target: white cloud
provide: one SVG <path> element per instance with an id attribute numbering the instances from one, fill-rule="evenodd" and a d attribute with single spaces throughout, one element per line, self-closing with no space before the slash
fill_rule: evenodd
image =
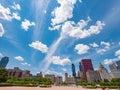
<path id="1" fill-rule="evenodd" d="M 104 60 L 104 64 L 107 64 L 108 65 L 115 61 L 118 61 L 120 58 L 120 50 L 118 50 L 114 53 L 116 54 L 114 55 L 118 57 L 111 59 L 106 59 Z"/>
<path id="2" fill-rule="evenodd" d="M 32 65 L 26 62 L 20 64 L 22 64 L 22 65 L 26 66 L 30 66 Z"/>
<path id="3" fill-rule="evenodd" d="M 64 66 L 67 65 L 71 64 L 71 60 L 68 58 L 63 58 L 63 59 L 59 56 L 52 56 L 51 60 L 52 58 L 52 63 L 55 64 Z"/>
<path id="4" fill-rule="evenodd" d="M 66 68 L 62 68 L 62 69 L 65 73 L 67 70 Z"/>
<path id="5" fill-rule="evenodd" d="M 55 30 L 59 30 L 61 27 L 61 25 L 57 25 L 53 27 L 49 27 L 49 30 L 52 30 L 50 31 Z"/>
<path id="6" fill-rule="evenodd" d="M 35 22 L 30 22 L 29 20 L 25 19 L 21 24 L 22 29 L 25 29 L 23 30 L 28 31 L 29 27 L 31 26 L 35 26 Z"/>
<path id="7" fill-rule="evenodd" d="M 13 57 L 17 60 L 20 61 L 24 61 L 24 58 L 20 56 L 15 56 L 17 57 Z"/>
<path id="8" fill-rule="evenodd" d="M 93 43 L 89 45 L 95 48 L 100 46 L 94 42 L 95 43 Z"/>
<path id="9" fill-rule="evenodd" d="M 73 17 L 73 11 L 74 5 L 76 2 L 76 0 L 57 0 L 57 2 L 61 5 L 58 7 L 56 7 L 52 13 L 53 18 L 51 19 L 52 23 L 51 24 L 53 27 L 59 24 L 64 22 L 69 19 Z"/>
<path id="10" fill-rule="evenodd" d="M 77 53 L 81 55 L 87 53 L 90 48 L 89 47 L 89 46 L 82 44 L 78 44 L 75 46 L 75 50 L 77 50 Z"/>
<path id="11" fill-rule="evenodd" d="M 115 52 L 115 56 L 117 56 L 120 60 L 120 50 L 118 50 Z"/>
<path id="12" fill-rule="evenodd" d="M 118 60 L 118 58 L 115 58 L 111 59 L 105 59 L 103 63 L 108 65 L 113 63 L 113 62 Z"/>
<path id="13" fill-rule="evenodd" d="M 17 14 L 19 13 L 13 13 L 12 19 L 13 18 L 17 20 L 21 20 L 21 17 Z"/>
<path id="14" fill-rule="evenodd" d="M 3 7 L 0 3 L 0 19 L 2 19 L 6 20 L 11 21 L 12 17 L 11 19 L 11 12 L 9 8 L 7 8 Z"/>
<path id="15" fill-rule="evenodd" d="M 14 2 L 13 4 L 15 5 L 11 6 L 14 10 L 21 10 L 21 8 L 19 4 L 17 4 Z"/>
<path id="16" fill-rule="evenodd" d="M 6 8 L 0 4 L 0 19 L 7 20 L 7 21 L 11 21 L 13 19 L 20 20 L 20 16 L 16 13 L 14 12 L 12 13 L 9 8 Z"/>
<path id="17" fill-rule="evenodd" d="M 81 3 L 84 1 L 80 0 L 78 1 Z"/>
<path id="18" fill-rule="evenodd" d="M 4 29 L 2 24 L 0 22 L 0 37 L 2 37 L 4 33 Z"/>
<path id="19" fill-rule="evenodd" d="M 68 21 L 63 24 L 62 29 L 62 33 L 63 35 L 67 35 L 71 37 L 73 37 L 79 39 L 85 38 L 95 34 L 99 34 L 103 28 L 103 27 L 105 24 L 104 23 L 100 21 L 96 21 L 96 25 L 92 25 L 88 27 L 90 28 L 86 29 L 84 28 L 88 25 L 88 21 L 89 22 L 92 20 L 88 17 L 89 18 L 85 21 L 86 20 L 80 20 L 77 24 L 73 21 Z"/>
<path id="20" fill-rule="evenodd" d="M 103 54 L 104 53 L 109 50 L 110 46 L 111 46 L 109 42 L 106 42 L 102 41 L 101 43 L 101 47 L 102 45 L 103 47 L 104 48 L 96 49 L 97 53 Z"/>
<path id="21" fill-rule="evenodd" d="M 0 53 L 0 58 L 4 56 L 2 55 L 4 54 Z"/>
<path id="22" fill-rule="evenodd" d="M 47 71 L 43 73 L 48 74 L 60 75 L 61 77 L 62 73 L 54 71 L 55 70 L 47 70 Z"/>
<path id="23" fill-rule="evenodd" d="M 28 45 L 31 47 L 42 52 L 43 53 L 47 53 L 48 49 L 47 45 L 44 44 L 39 41 L 34 41 L 36 42 L 32 42 L 32 43 Z"/>

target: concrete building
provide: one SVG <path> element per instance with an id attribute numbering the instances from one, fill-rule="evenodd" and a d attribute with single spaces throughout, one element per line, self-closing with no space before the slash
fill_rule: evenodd
<path id="1" fill-rule="evenodd" d="M 91 83 L 95 81 L 101 81 L 100 75 L 98 71 L 93 71 L 89 70 L 86 72 L 87 80 L 90 84 Z"/>
<path id="2" fill-rule="evenodd" d="M 51 74 L 47 74 L 46 73 L 45 78 L 47 78 L 51 79 L 52 83 L 56 82 L 55 81 L 55 75 Z"/>
<path id="3" fill-rule="evenodd" d="M 70 76 L 68 78 L 68 74 L 66 72 L 65 74 L 65 83 L 70 84 L 75 84 L 76 83 L 75 78 Z"/>
<path id="4" fill-rule="evenodd" d="M 26 71 L 22 71 L 22 78 L 32 77 L 31 76 L 33 75 L 29 73 L 31 72 L 28 70 L 24 70 Z"/>
<path id="5" fill-rule="evenodd" d="M 7 65 L 9 61 L 9 57 L 3 57 L 0 62 L 0 68 L 5 68 Z"/>
<path id="6" fill-rule="evenodd" d="M 38 72 L 40 73 L 37 73 L 37 77 L 38 77 L 42 78 L 43 76 L 42 72 Z"/>
<path id="7" fill-rule="evenodd" d="M 110 75 L 110 79 L 115 78 L 120 78 L 120 72 L 116 71 L 117 72 L 111 72 Z"/>
<path id="8" fill-rule="evenodd" d="M 102 81 L 106 80 L 104 79 L 110 80 L 110 77 L 108 72 L 106 68 L 100 63 L 99 68 L 98 70 Z"/>
<path id="9" fill-rule="evenodd" d="M 91 59 L 82 59 L 81 62 L 83 75 L 82 78 L 83 80 L 87 81 L 86 71 L 87 72 L 89 70 L 94 71 Z"/>
<path id="10" fill-rule="evenodd" d="M 26 70 L 24 71 L 18 68 L 19 67 L 14 67 L 14 69 L 8 69 L 8 76 L 12 77 L 23 78 L 30 77 L 31 76 L 30 71 Z"/>
<path id="11" fill-rule="evenodd" d="M 62 76 L 59 76 L 55 77 L 55 85 L 61 85 L 63 83 Z"/>
<path id="12" fill-rule="evenodd" d="M 17 67 L 14 67 L 14 69 L 8 69 L 8 76 L 15 77 L 19 78 L 22 77 L 22 72 L 24 72 Z"/>
<path id="13" fill-rule="evenodd" d="M 115 63 L 111 63 L 110 65 L 109 63 L 109 67 L 111 72 L 115 72 L 118 71 L 117 67 Z"/>

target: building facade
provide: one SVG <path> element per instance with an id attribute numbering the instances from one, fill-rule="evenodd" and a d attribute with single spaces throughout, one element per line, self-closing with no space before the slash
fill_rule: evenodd
<path id="1" fill-rule="evenodd" d="M 56 82 L 55 81 L 55 75 L 51 74 L 47 74 L 46 73 L 45 78 L 47 78 L 51 79 L 52 83 Z"/>
<path id="2" fill-rule="evenodd" d="M 59 76 L 55 77 L 55 85 L 61 85 L 63 83 L 62 76 Z"/>
<path id="3" fill-rule="evenodd" d="M 9 57 L 3 57 L 0 62 L 0 68 L 5 68 L 7 65 L 9 61 Z"/>
<path id="4" fill-rule="evenodd" d="M 72 76 L 75 77 L 76 77 L 75 65 L 72 63 Z"/>
<path id="5" fill-rule="evenodd" d="M 82 78 L 83 80 L 87 81 L 86 71 L 87 72 L 89 70 L 94 71 L 91 59 L 83 59 L 81 60 L 82 70 L 83 75 Z"/>
<path id="6" fill-rule="evenodd" d="M 118 61 L 116 61 L 118 71 L 120 72 L 120 60 Z"/>
<path id="7" fill-rule="evenodd" d="M 38 72 L 40 73 L 37 73 L 37 77 L 38 77 L 42 78 L 43 76 L 42 72 Z"/>
<path id="8" fill-rule="evenodd" d="M 102 81 L 106 80 L 105 79 L 110 81 L 110 76 L 106 68 L 100 63 L 99 68 L 98 70 Z"/>
<path id="9" fill-rule="evenodd" d="M 87 80 L 90 84 L 91 83 L 97 81 L 101 81 L 101 79 L 98 71 L 93 71 L 89 70 L 86 72 Z"/>
<path id="10" fill-rule="evenodd" d="M 25 70 L 25 71 L 22 70 L 17 67 L 14 67 L 14 69 L 8 69 L 8 76 L 12 77 L 23 78 L 24 78 L 32 76 L 33 75 L 31 75 L 29 70 Z"/>
<path id="11" fill-rule="evenodd" d="M 111 72 L 115 72 L 118 71 L 117 67 L 115 63 L 111 63 L 110 65 L 109 63 L 109 67 Z"/>

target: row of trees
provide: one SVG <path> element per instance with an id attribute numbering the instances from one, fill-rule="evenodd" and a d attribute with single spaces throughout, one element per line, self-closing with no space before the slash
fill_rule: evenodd
<path id="1" fill-rule="evenodd" d="M 39 86 L 37 85 L 46 86 L 53 84 L 52 83 L 51 79 L 47 78 L 40 78 L 36 77 L 30 78 L 20 78 L 12 77 L 8 77 L 8 71 L 6 69 L 2 68 L 0 68 L 0 82 L 3 86 L 3 83 L 8 85 L 12 85 L 23 86 Z"/>

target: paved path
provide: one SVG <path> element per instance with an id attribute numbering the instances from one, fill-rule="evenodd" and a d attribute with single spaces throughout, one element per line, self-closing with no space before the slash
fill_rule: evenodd
<path id="1" fill-rule="evenodd" d="M 103 90 L 99 88 L 100 89 L 88 89 L 80 87 L 68 87 L 64 86 L 66 87 L 62 86 L 58 87 L 60 86 L 53 86 L 49 88 L 45 88 L 35 87 L 0 87 L 0 90 Z M 108 89 L 111 90 L 118 90 L 116 89 Z"/>

